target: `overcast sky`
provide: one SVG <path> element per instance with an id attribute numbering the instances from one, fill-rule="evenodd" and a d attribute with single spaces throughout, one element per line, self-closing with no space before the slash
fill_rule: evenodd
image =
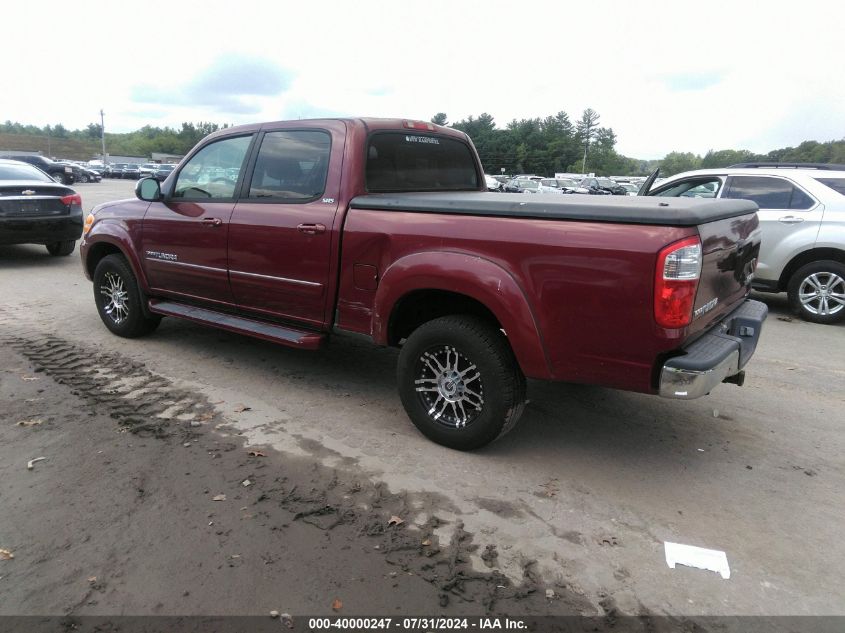
<path id="1" fill-rule="evenodd" d="M 178 127 L 182 121 L 245 122 L 344 115 L 404 117 L 427 120 L 442 110 L 452 122 L 488 111 L 502 128 L 513 118 L 543 117 L 564 110 L 574 119 L 591 106 L 618 135 L 617 151 L 636 158 L 660 158 L 668 152 L 732 148 L 762 152 L 810 139 L 824 141 L 845 138 L 845 78 L 843 72 L 845 1 L 729 2 L 477 2 L 451 1 L 251 2 L 246 0 L 135 3 L 74 0 L 70 11 L 66 2 L 17 2 L 4 4 L 0 119 L 40 125 L 60 123 L 73 130 L 99 120 L 99 108 L 106 110 L 106 131 L 125 132 L 147 125 Z"/>

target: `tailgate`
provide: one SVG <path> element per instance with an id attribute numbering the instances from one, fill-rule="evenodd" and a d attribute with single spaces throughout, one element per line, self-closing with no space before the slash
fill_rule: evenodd
<path id="1" fill-rule="evenodd" d="M 703 256 L 701 279 L 695 301 L 692 322 L 688 331 L 691 336 L 706 329 L 736 307 L 749 292 L 760 249 L 761 233 L 756 212 L 751 212 L 746 215 L 700 224 L 698 228 Z"/>

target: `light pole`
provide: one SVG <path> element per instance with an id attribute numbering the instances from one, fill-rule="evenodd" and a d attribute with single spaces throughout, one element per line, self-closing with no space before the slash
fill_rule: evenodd
<path id="1" fill-rule="evenodd" d="M 102 154 L 103 166 L 105 167 L 107 165 L 105 148 L 104 125 L 104 112 L 102 107 L 100 111 L 101 117 L 101 132 Z"/>

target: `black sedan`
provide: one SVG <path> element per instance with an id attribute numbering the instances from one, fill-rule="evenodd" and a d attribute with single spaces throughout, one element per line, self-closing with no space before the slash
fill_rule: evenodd
<path id="1" fill-rule="evenodd" d="M 0 159 L 0 245 L 23 244 L 43 244 L 52 256 L 67 256 L 73 252 L 77 240 L 81 237 L 83 225 L 83 214 L 81 197 L 72 189 L 59 183 L 36 167 L 20 161 Z"/>
<path id="2" fill-rule="evenodd" d="M 595 195 L 627 195 L 627 190 L 611 179 L 598 177 L 588 177 L 581 180 L 579 187 L 587 193 Z"/>
<path id="3" fill-rule="evenodd" d="M 168 164 L 163 164 L 158 166 L 156 170 L 152 172 L 151 176 L 160 182 L 164 181 L 173 171 L 176 165 Z"/>

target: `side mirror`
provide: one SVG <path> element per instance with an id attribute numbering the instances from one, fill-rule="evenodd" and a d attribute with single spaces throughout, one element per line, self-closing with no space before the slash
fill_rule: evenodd
<path id="1" fill-rule="evenodd" d="M 135 188 L 136 197 L 142 200 L 150 202 L 158 201 L 162 199 L 160 184 L 155 178 L 147 177 L 138 181 Z"/>

